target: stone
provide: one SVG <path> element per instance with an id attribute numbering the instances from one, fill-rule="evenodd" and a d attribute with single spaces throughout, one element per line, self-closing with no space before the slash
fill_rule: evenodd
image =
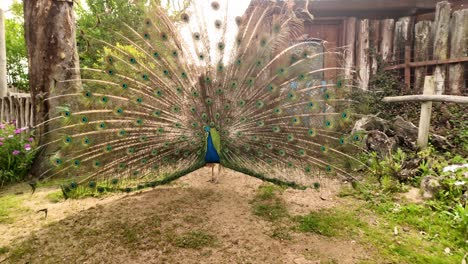
<path id="1" fill-rule="evenodd" d="M 436 177 L 432 176 L 427 176 L 422 179 L 421 184 L 421 189 L 423 193 L 423 199 L 430 200 L 428 199 L 433 199 L 436 193 L 441 190 L 441 186 L 438 179 Z"/>

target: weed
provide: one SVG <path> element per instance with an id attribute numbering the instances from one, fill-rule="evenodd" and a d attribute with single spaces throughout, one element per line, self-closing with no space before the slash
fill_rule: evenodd
<path id="1" fill-rule="evenodd" d="M 251 202 L 253 209 L 254 214 L 264 219 L 272 222 L 277 221 L 288 216 L 289 215 L 286 206 L 284 202 L 281 198 L 277 197 L 277 193 L 282 190 L 279 187 L 272 185 L 262 185 L 259 189 L 255 197 Z"/>
<path id="2" fill-rule="evenodd" d="M 286 240 L 291 240 L 292 238 L 290 232 L 290 228 L 285 226 L 276 226 L 270 235 L 270 237 L 283 241 Z"/>
<path id="3" fill-rule="evenodd" d="M 216 237 L 203 231 L 192 231 L 183 234 L 179 236 L 174 239 L 174 244 L 178 247 L 184 248 L 199 249 L 206 247 L 210 247 L 215 245 L 216 241 Z"/>

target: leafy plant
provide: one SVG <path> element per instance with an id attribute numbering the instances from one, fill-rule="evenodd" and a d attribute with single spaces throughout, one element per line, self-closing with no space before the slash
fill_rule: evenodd
<path id="1" fill-rule="evenodd" d="M 12 124 L 7 124 L 0 122 L 0 187 L 7 183 L 16 182 L 22 180 L 29 170 L 35 155 L 35 141 L 31 134 L 27 132 L 27 128 L 18 128 Z"/>
<path id="2" fill-rule="evenodd" d="M 458 228 L 465 237 L 465 239 L 468 239 L 468 203 L 464 206 L 460 204 L 459 204 L 451 211 L 445 211 L 445 213 L 452 217 L 453 217 L 453 221 L 455 222 L 455 227 Z"/>

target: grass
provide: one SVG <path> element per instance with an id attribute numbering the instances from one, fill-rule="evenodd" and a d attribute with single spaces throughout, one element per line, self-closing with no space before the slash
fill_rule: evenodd
<path id="1" fill-rule="evenodd" d="M 22 206 L 23 198 L 20 197 L 15 195 L 7 195 L 0 197 L 0 224 L 3 223 L 13 223 L 17 214 L 28 210 L 28 209 Z"/>
<path id="2" fill-rule="evenodd" d="M 277 221 L 289 216 L 286 206 L 284 202 L 278 195 L 282 190 L 280 187 L 272 185 L 262 185 L 259 189 L 255 197 L 251 202 L 254 214 L 268 221 L 273 222 Z"/>
<path id="3" fill-rule="evenodd" d="M 330 209 L 324 209 L 299 216 L 291 216 L 287 210 L 287 206 L 280 196 L 283 188 L 271 185 L 262 185 L 251 202 L 253 213 L 272 224 L 271 237 L 283 241 L 292 239 L 291 232 L 313 233 L 318 235 L 356 241 L 365 247 L 369 247 L 375 250 L 376 261 L 394 263 L 460 263 L 468 247 L 468 243 L 464 241 L 459 231 L 451 226 L 448 215 L 435 214 L 429 206 L 413 204 L 396 204 L 391 194 L 382 195 L 366 202 L 361 201 L 348 190 L 344 193 L 349 196 L 346 205 Z M 447 247 L 451 249 L 451 253 L 447 255 L 444 251 Z M 393 233 L 396 226 L 398 232 L 397 236 Z"/>
<path id="4" fill-rule="evenodd" d="M 63 196 L 62 191 L 55 191 L 57 192 L 52 192 L 47 194 L 46 197 L 46 199 L 53 203 L 58 203 L 62 201 L 63 201 L 64 197 Z"/>
<path id="5" fill-rule="evenodd" d="M 295 220 L 297 223 L 296 229 L 302 232 L 309 232 L 318 234 L 329 237 L 339 236 L 341 234 L 345 234 L 350 235 L 360 228 L 362 228 L 365 224 L 358 218 L 354 214 L 342 211 L 339 211 L 331 209 L 326 209 L 328 210 L 323 210 L 312 212 L 307 215 L 301 216 L 296 217 Z"/>
<path id="6" fill-rule="evenodd" d="M 32 236 L 15 247 L 13 249 L 9 250 L 8 260 L 12 263 L 18 263 L 21 258 L 26 255 L 30 252 L 33 251 L 33 247 L 34 241 L 36 238 L 34 234 Z"/>
<path id="7" fill-rule="evenodd" d="M 0 255 L 5 254 L 9 252 L 9 248 L 7 247 L 0 247 Z"/>
<path id="8" fill-rule="evenodd" d="M 199 249 L 206 247 L 211 247 L 215 245 L 216 241 L 216 237 L 204 231 L 196 230 L 192 231 L 181 234 L 183 235 L 177 236 L 174 240 L 174 244 L 178 247 L 182 248 Z"/>
<path id="9" fill-rule="evenodd" d="M 284 189 L 284 188 L 276 185 L 268 184 L 260 186 L 253 200 L 250 201 L 254 215 L 258 216 L 272 224 L 272 230 L 269 234 L 269 236 L 280 241 L 291 240 L 292 238 L 290 233 L 291 229 L 290 216 L 285 203 L 281 196 L 280 196 Z"/>
<path id="10" fill-rule="evenodd" d="M 359 207 L 352 210 L 341 208 L 322 210 L 302 216 L 296 218 L 297 224 L 296 229 L 302 232 L 308 232 L 330 237 L 336 237 L 356 240 L 365 245 L 371 245 L 378 253 L 382 260 L 392 263 L 438 263 L 442 264 L 447 263 L 460 263 L 465 252 L 462 247 L 456 248 L 454 243 L 447 244 L 439 237 L 444 234 L 439 234 L 438 238 L 433 237 L 421 234 L 416 226 L 412 225 L 412 219 L 417 218 L 417 213 L 410 217 L 407 222 L 403 217 L 398 222 L 390 218 L 381 216 L 376 218 L 376 224 L 371 224 L 366 221 L 364 216 L 371 216 L 376 212 L 363 207 Z M 430 215 L 420 215 L 421 222 L 429 219 Z M 452 254 L 447 254 L 443 252 L 446 247 L 451 248 Z M 441 228 L 441 223 L 434 223 L 434 228 Z M 398 235 L 393 234 L 395 226 L 399 230 Z M 406 232 L 402 230 L 403 225 L 410 229 Z M 446 231 L 450 232 L 448 226 Z"/>

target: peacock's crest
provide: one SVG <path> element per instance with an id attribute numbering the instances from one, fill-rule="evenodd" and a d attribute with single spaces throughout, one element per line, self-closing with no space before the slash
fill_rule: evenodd
<path id="1" fill-rule="evenodd" d="M 90 40 L 105 45 L 99 67 L 81 69 L 82 78 L 66 82 L 81 82 L 83 89 L 77 93 L 57 96 L 47 99 L 63 101 L 63 106 L 57 109 L 58 114 L 47 122 L 50 128 L 45 137 L 47 141 L 44 145 L 57 151 L 49 158 L 54 167 L 43 173 L 46 178 L 61 175 L 72 177 L 75 189 L 78 183 L 95 189 L 97 180 L 107 180 L 110 187 L 125 179 L 129 188 L 152 186 L 170 181 L 204 165 L 211 141 L 222 165 L 260 178 L 309 185 L 315 181 L 319 171 L 332 175 L 349 175 L 348 166 L 361 163 L 356 156 L 362 136 L 346 134 L 352 116 L 351 101 L 346 99 L 352 85 L 342 76 L 342 67 L 324 68 L 324 56 L 341 62 L 341 52 L 324 50 L 322 43 L 316 40 L 297 40 L 303 32 L 303 23 L 289 7 L 268 1 L 253 1 L 242 16 L 231 11 L 228 1 L 214 2 L 197 1 L 181 12 L 169 11 L 152 2 L 146 5 L 146 18 L 136 28 L 123 24 L 116 28 L 114 41 Z"/>

